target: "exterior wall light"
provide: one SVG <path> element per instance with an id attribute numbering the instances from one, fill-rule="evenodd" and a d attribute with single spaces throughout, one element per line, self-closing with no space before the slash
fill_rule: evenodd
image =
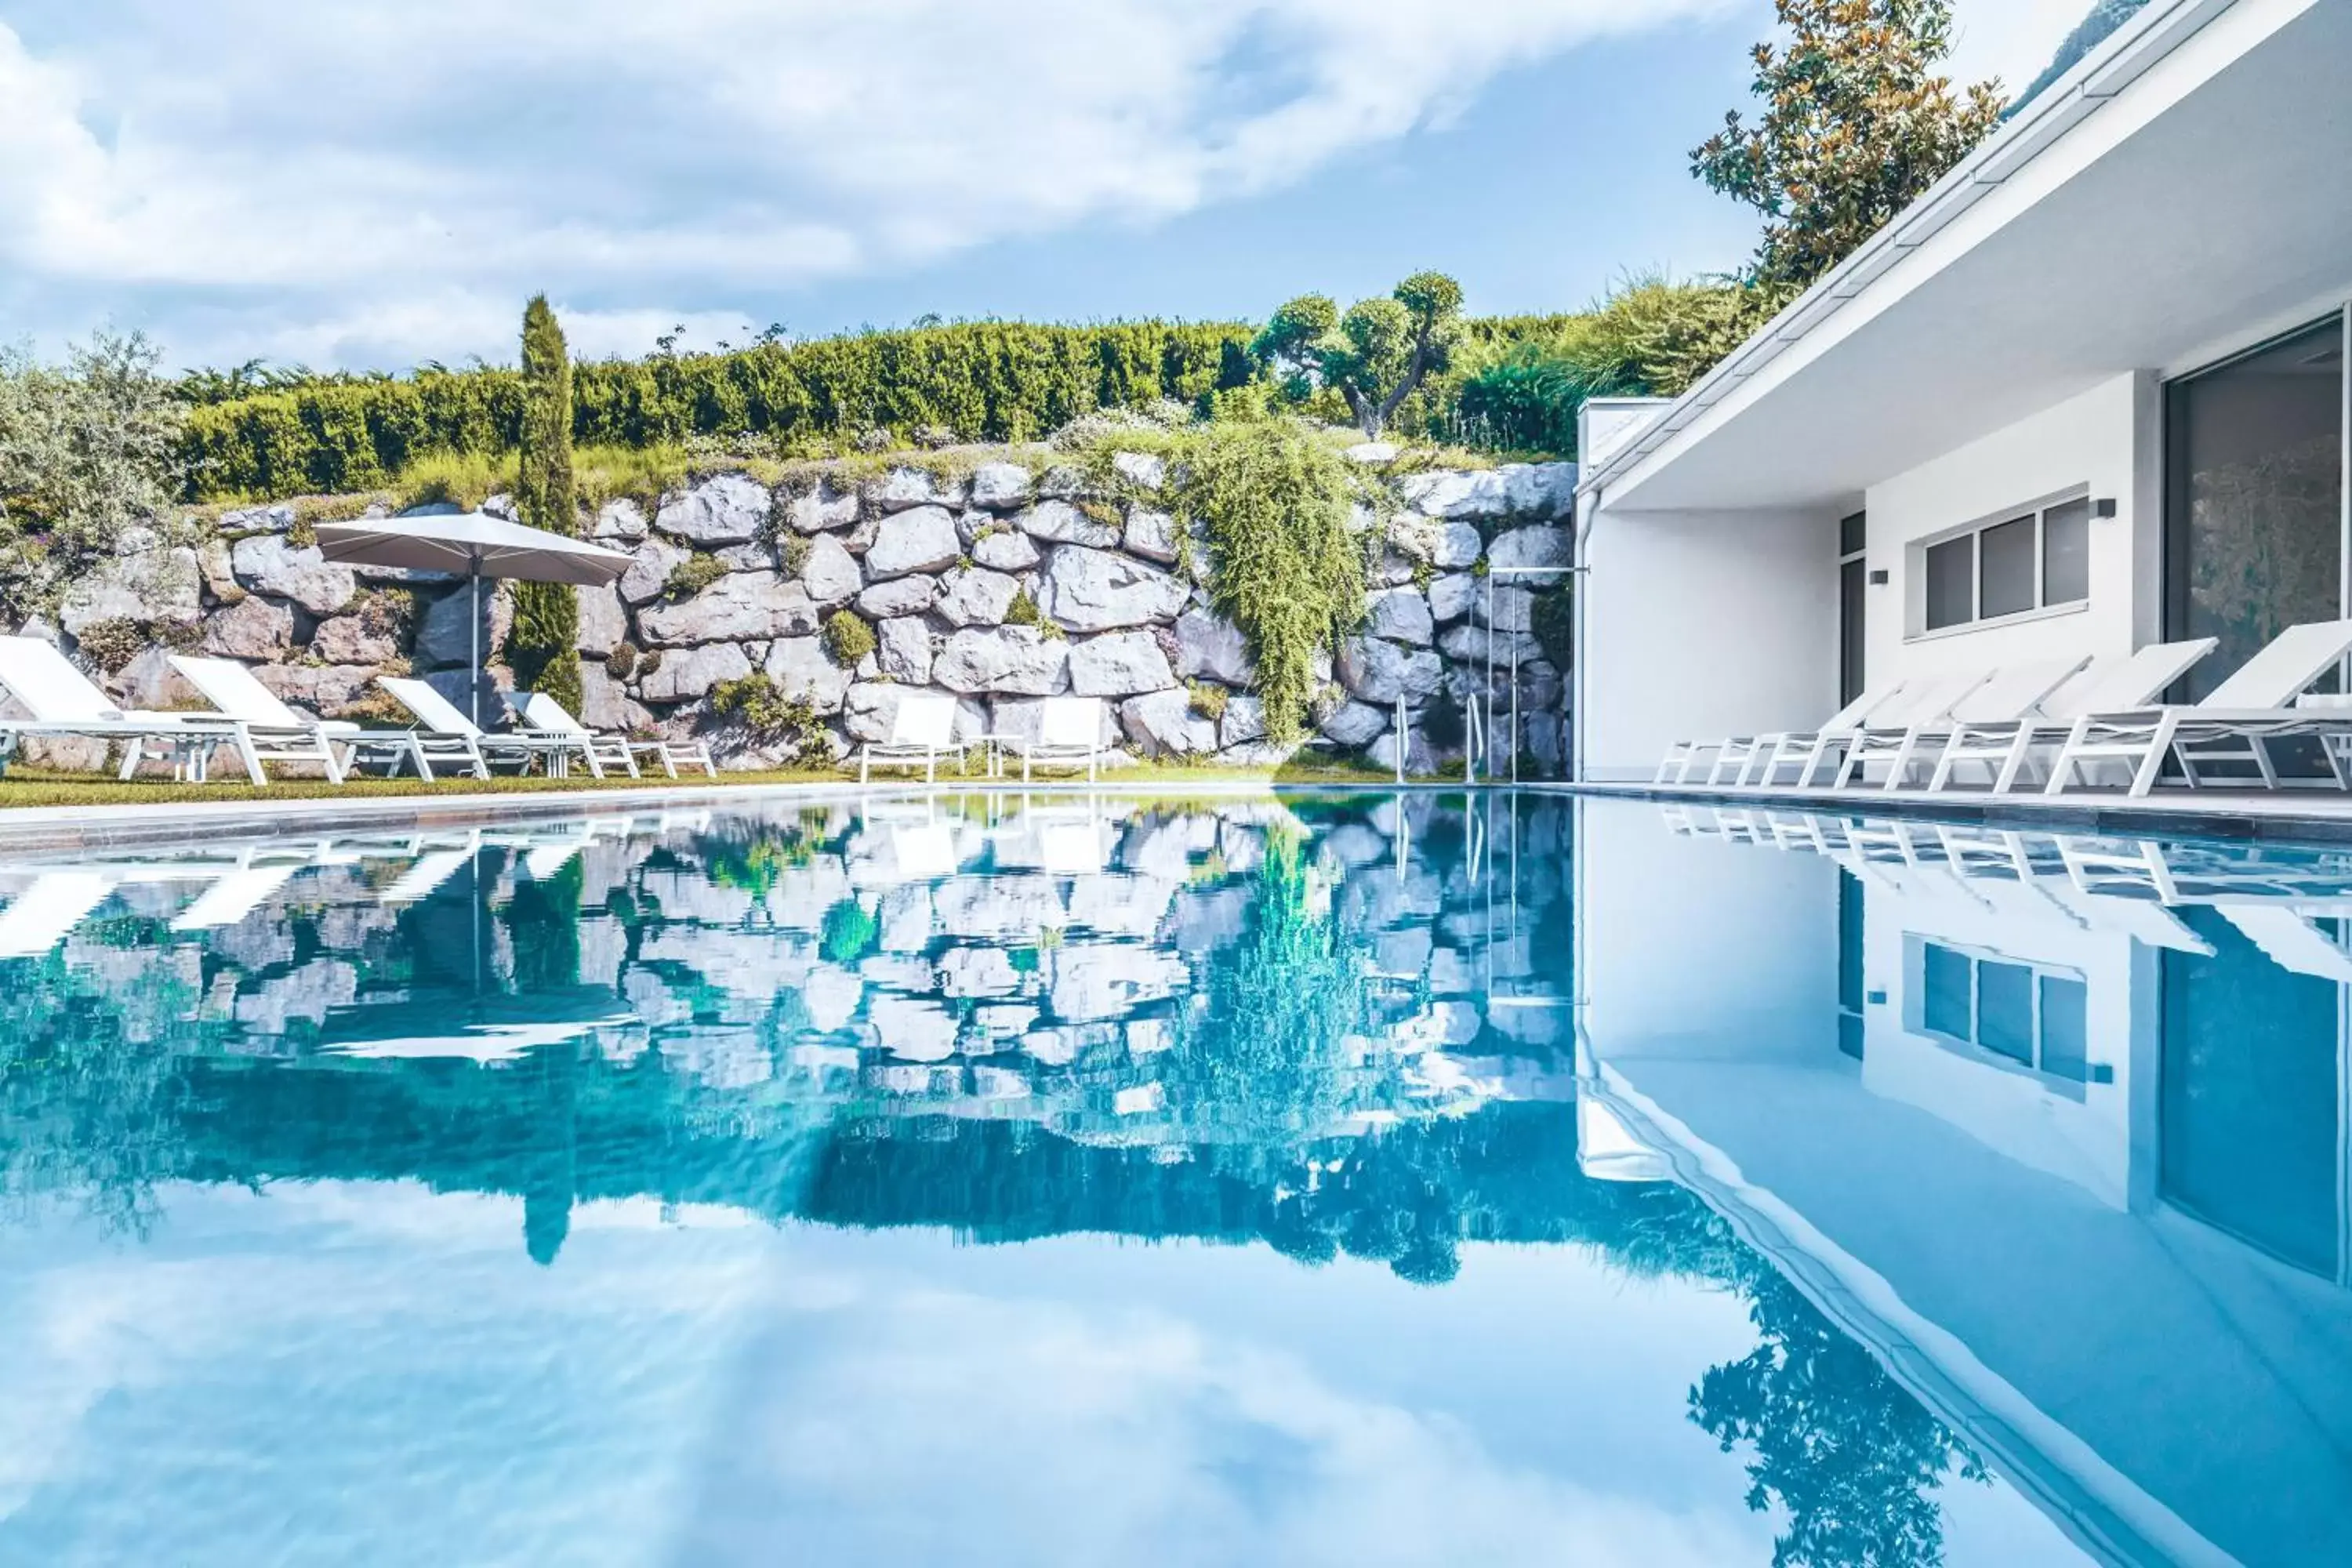
<path id="1" fill-rule="evenodd" d="M 2115 519 L 2118 514 L 2118 501 L 2112 498 L 2094 500 L 2092 504 L 2093 515 L 2101 520 Z"/>
<path id="2" fill-rule="evenodd" d="M 1868 581 L 1871 585 L 1886 585 L 1890 581 L 1890 572 L 1886 569 L 1873 569 L 1868 575 Z"/>

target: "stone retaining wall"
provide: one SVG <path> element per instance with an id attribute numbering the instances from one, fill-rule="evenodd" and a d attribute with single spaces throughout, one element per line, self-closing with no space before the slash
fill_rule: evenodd
<path id="1" fill-rule="evenodd" d="M 1043 698 L 1069 692 L 1105 698 L 1114 742 L 1139 756 L 1197 755 L 1256 765 L 1283 760 L 1267 743 L 1244 635 L 1209 608 L 1204 549 L 1188 572 L 1179 521 L 1148 504 L 1088 494 L 1070 472 L 993 460 L 955 478 L 905 465 L 857 482 L 830 471 L 773 489 L 742 473 L 705 477 L 653 509 L 616 500 L 588 520 L 592 534 L 637 561 L 614 587 L 579 591 L 585 721 L 596 728 L 709 737 L 727 767 L 770 766 L 779 752 L 725 725 L 709 700 L 719 683 L 762 671 L 824 715 L 837 750 L 887 736 L 896 704 L 908 691 L 943 691 L 959 700 L 959 735 L 1034 733 Z M 1402 742 L 1409 772 L 1425 773 L 1460 754 L 1462 706 L 1474 695 L 1508 718 L 1517 660 L 1522 750 L 1545 770 L 1562 759 L 1566 682 L 1530 631 L 1535 590 L 1566 584 L 1565 574 L 1517 577 L 1498 569 L 1567 565 L 1573 464 L 1419 472 L 1388 480 L 1396 509 L 1359 509 L 1359 527 L 1381 532 L 1364 630 L 1339 651 L 1317 711 L 1315 746 L 1391 767 Z M 420 672 L 463 703 L 469 633 L 464 585 L 439 575 L 329 564 L 305 544 L 293 506 L 225 513 L 190 545 L 135 537 L 110 569 L 68 595 L 52 636 L 88 665 L 118 664 L 105 681 L 126 706 L 198 706 L 164 661 L 171 645 L 247 661 L 288 702 L 329 718 L 381 711 L 372 683 L 385 671 Z M 824 622 L 848 609 L 874 632 L 875 650 L 846 668 L 827 656 Z M 485 588 L 480 643 L 499 683 L 509 595 Z M 1158 458 L 1128 453 L 1117 467 L 1146 499 L 1164 483 Z M 701 556 L 709 582 L 689 594 L 676 574 Z M 145 637 L 126 664 L 121 651 L 131 622 Z M 1398 697 L 1408 703 L 1408 734 L 1392 733 Z"/>

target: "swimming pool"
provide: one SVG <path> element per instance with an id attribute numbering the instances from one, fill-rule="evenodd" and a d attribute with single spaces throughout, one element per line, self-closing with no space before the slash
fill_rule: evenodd
<path id="1" fill-rule="evenodd" d="M 772 801 L 753 807 L 0 865 L 0 1048 L 7 1105 L 0 1286 L 17 1343 L 0 1371 L 0 1556 L 5 1562 L 1337 1563 L 2326 1562 L 2350 1540 L 2352 1390 L 2344 858 L 1689 810 L 1531 793 L 1129 800 L 1081 795 Z"/>

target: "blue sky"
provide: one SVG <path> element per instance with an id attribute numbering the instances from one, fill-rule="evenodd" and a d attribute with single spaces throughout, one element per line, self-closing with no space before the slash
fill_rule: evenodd
<path id="1" fill-rule="evenodd" d="M 548 290 L 583 353 L 640 353 L 672 321 L 702 344 L 777 320 L 802 335 L 940 315 L 1077 319 L 1151 314 L 1255 317 L 1309 288 L 1354 299 L 1424 266 L 1454 271 L 1482 312 L 1574 309 L 1630 267 L 1706 272 L 1735 265 L 1753 237 L 1740 211 L 1688 178 L 1686 152 L 1746 95 L 1748 45 L 1769 30 L 1769 0 L 0 0 L 0 339 L 29 338 L 46 353 L 101 322 L 149 331 L 178 366 L 248 359 L 401 369 L 421 359 L 510 358 L 520 299 Z M 2028 80 L 2079 16 L 2080 0 L 1958 0 L 1961 73 Z"/>

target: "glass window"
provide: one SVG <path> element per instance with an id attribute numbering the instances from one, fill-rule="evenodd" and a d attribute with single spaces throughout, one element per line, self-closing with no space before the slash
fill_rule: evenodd
<path id="1" fill-rule="evenodd" d="M 1967 955 L 1929 942 L 1923 948 L 1923 1021 L 1927 1030 L 1965 1040 L 1973 1038 L 1973 963 Z"/>
<path id="2" fill-rule="evenodd" d="M 1985 619 L 2036 608 L 2036 518 L 2031 514 L 1988 529 L 1981 533 L 1979 552 L 1981 574 L 1979 616 Z"/>
<path id="3" fill-rule="evenodd" d="M 2041 978 L 2041 1068 L 2046 1073 L 2078 1083 L 2087 1081 L 2091 1074 L 2087 1050 L 2087 988 L 2084 980 L 2046 974 Z"/>
<path id="4" fill-rule="evenodd" d="M 1866 513 L 1857 513 L 1842 518 L 1840 524 L 1840 552 L 1843 557 L 1863 553 L 1866 546 Z"/>
<path id="5" fill-rule="evenodd" d="M 2042 602 L 2048 605 L 2084 601 L 2089 597 L 2089 569 L 2088 561 L 2090 501 L 2085 498 L 2052 506 L 2042 516 Z"/>
<path id="6" fill-rule="evenodd" d="M 1978 966 L 1978 1044 L 1997 1054 L 2031 1066 L 2034 1058 L 2034 1029 L 2035 973 L 2025 965 L 1984 962 Z"/>
<path id="7" fill-rule="evenodd" d="M 1926 626 L 1929 631 L 1961 625 L 1974 619 L 1975 535 L 1969 534 L 1929 547 L 1925 552 L 1926 578 Z"/>

